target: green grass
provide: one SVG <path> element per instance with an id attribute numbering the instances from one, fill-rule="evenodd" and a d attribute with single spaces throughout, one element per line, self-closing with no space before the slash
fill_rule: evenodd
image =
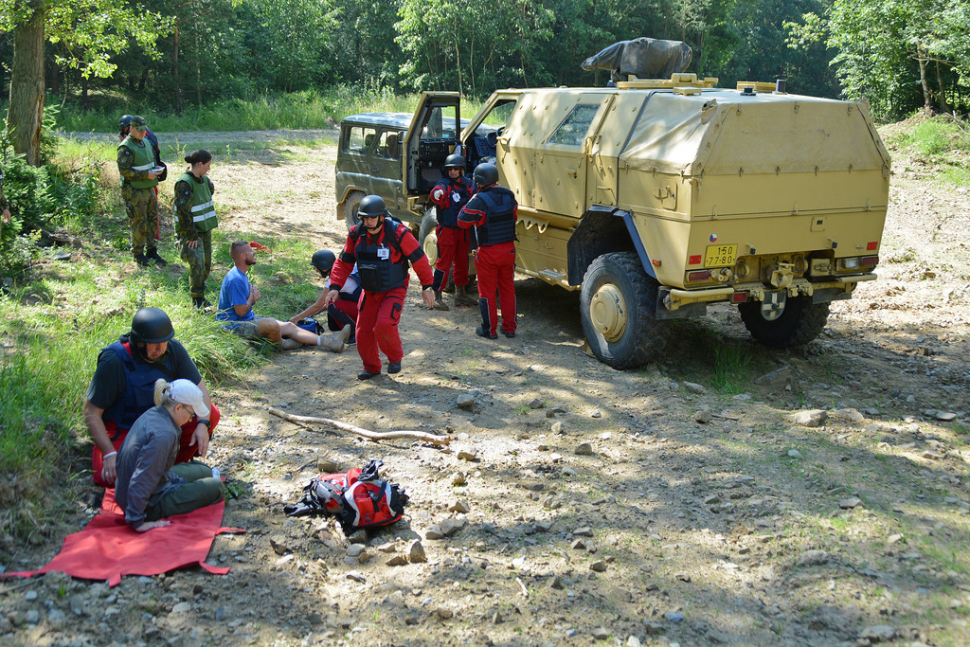
<path id="1" fill-rule="evenodd" d="M 939 179 L 963 186 L 970 186 L 970 171 L 967 167 L 970 160 L 970 123 L 963 120 L 958 120 L 948 115 L 933 118 L 914 117 L 893 127 L 885 136 L 886 143 L 893 151 L 893 156 L 897 159 L 895 166 L 906 166 L 909 160 L 927 163 L 933 166 L 933 175 Z"/>
<path id="2" fill-rule="evenodd" d="M 125 113 L 144 116 L 152 130 L 163 132 L 293 129 L 316 129 L 331 128 L 345 116 L 365 112 L 413 112 L 420 98 L 419 94 L 398 95 L 348 86 L 340 86 L 327 92 L 307 91 L 274 95 L 266 95 L 248 99 L 233 99 L 187 107 L 179 114 L 158 111 L 150 105 L 126 102 L 122 97 L 106 98 L 98 102 L 99 108 L 90 110 L 71 104 L 61 107 L 57 120 L 57 128 L 65 131 L 108 132 L 116 130 L 119 117 Z M 482 102 L 469 100 L 463 103 L 462 116 L 468 119 L 477 112 Z"/>

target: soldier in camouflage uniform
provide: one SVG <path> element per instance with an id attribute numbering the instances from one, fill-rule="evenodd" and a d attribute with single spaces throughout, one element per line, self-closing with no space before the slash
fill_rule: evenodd
<path id="1" fill-rule="evenodd" d="M 136 116 L 131 119 L 129 134 L 118 148 L 117 164 L 123 181 L 122 194 L 127 214 L 130 220 L 132 252 L 136 262 L 141 266 L 148 266 L 153 261 L 161 268 L 168 263 L 159 256 L 156 246 L 155 234 L 158 228 L 157 196 L 155 190 L 161 170 L 157 169 L 152 149 L 144 140 L 147 127 L 144 117 Z"/>
<path id="2" fill-rule="evenodd" d="M 199 149 L 183 159 L 192 167 L 177 180 L 174 190 L 175 210 L 177 218 L 176 230 L 177 246 L 181 257 L 189 266 L 190 295 L 196 307 L 201 309 L 212 305 L 204 297 L 205 283 L 211 271 L 212 248 L 211 231 L 218 225 L 212 199 L 214 187 L 207 174 L 211 166 L 212 156 L 208 151 Z"/>

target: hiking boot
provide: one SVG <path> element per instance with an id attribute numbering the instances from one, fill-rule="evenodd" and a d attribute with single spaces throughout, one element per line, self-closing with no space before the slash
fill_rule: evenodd
<path id="1" fill-rule="evenodd" d="M 514 332 L 503 331 L 503 335 L 507 338 L 515 338 L 517 334 L 513 331 Z"/>
<path id="2" fill-rule="evenodd" d="M 151 260 L 143 254 L 137 254 L 133 257 L 136 263 L 139 267 L 149 267 L 151 264 Z"/>
<path id="3" fill-rule="evenodd" d="M 156 248 L 152 248 L 147 251 L 145 258 L 155 262 L 158 267 L 162 268 L 166 266 L 168 262 L 164 258 L 160 257 Z"/>
<path id="4" fill-rule="evenodd" d="M 347 339 L 350 337 L 351 330 L 349 326 L 345 326 L 344 328 L 337 332 L 325 334 L 319 336 L 319 346 L 323 349 L 338 353 L 342 352 L 345 348 Z"/>
<path id="5" fill-rule="evenodd" d="M 212 306 L 211 302 L 203 297 L 193 297 L 193 304 L 197 309 L 204 310 Z"/>
<path id="6" fill-rule="evenodd" d="M 388 364 L 388 368 L 387 370 L 388 374 L 395 374 L 400 373 L 402 369 L 402 365 L 400 361 L 396 362 L 392 362 Z"/>
<path id="7" fill-rule="evenodd" d="M 444 287 L 442 291 L 448 294 L 456 294 L 456 285 L 450 280 L 448 284 Z"/>
<path id="8" fill-rule="evenodd" d="M 481 337 L 493 340 L 497 339 L 497 334 L 491 334 L 490 332 L 485 330 L 484 326 L 481 325 L 476 328 L 476 334 Z"/>
<path id="9" fill-rule="evenodd" d="M 443 300 L 442 291 L 438 290 L 434 292 L 435 299 L 433 309 L 441 311 L 448 311 L 449 307 Z"/>
<path id="10" fill-rule="evenodd" d="M 288 338 L 283 338 L 279 346 L 279 350 L 284 351 L 294 350 L 301 347 L 303 345 L 295 340 Z"/>
<path id="11" fill-rule="evenodd" d="M 457 287 L 456 295 L 454 300 L 455 306 L 477 306 L 479 301 L 477 294 L 473 295 L 468 285 Z"/>
<path id="12" fill-rule="evenodd" d="M 380 374 L 380 372 L 372 372 L 365 369 L 359 372 L 357 376 L 358 380 L 368 380 Z"/>

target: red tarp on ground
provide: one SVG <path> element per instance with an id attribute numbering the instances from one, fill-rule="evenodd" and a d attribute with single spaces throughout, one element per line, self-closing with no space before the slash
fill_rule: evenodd
<path id="1" fill-rule="evenodd" d="M 227 574 L 231 568 L 210 566 L 204 562 L 216 535 L 226 532 L 242 533 L 242 529 L 221 527 L 225 505 L 224 501 L 181 515 L 171 517 L 171 525 L 141 533 L 135 532 L 126 524 L 121 510 L 114 500 L 114 489 L 106 489 L 101 513 L 95 516 L 83 530 L 65 538 L 61 551 L 51 562 L 39 570 L 5 573 L 0 577 L 29 576 L 51 572 L 63 572 L 74 577 L 93 580 L 107 580 L 112 587 L 120 583 L 122 575 L 156 575 L 180 568 L 197 565 L 213 574 Z"/>

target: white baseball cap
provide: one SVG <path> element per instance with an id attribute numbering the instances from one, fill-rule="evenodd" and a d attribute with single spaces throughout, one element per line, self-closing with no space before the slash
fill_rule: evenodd
<path id="1" fill-rule="evenodd" d="M 204 401 L 204 397 L 200 388 L 189 380 L 185 379 L 178 379 L 169 384 L 168 396 L 178 403 L 191 406 L 196 414 L 200 418 L 206 418 L 209 414 L 209 410 Z"/>

